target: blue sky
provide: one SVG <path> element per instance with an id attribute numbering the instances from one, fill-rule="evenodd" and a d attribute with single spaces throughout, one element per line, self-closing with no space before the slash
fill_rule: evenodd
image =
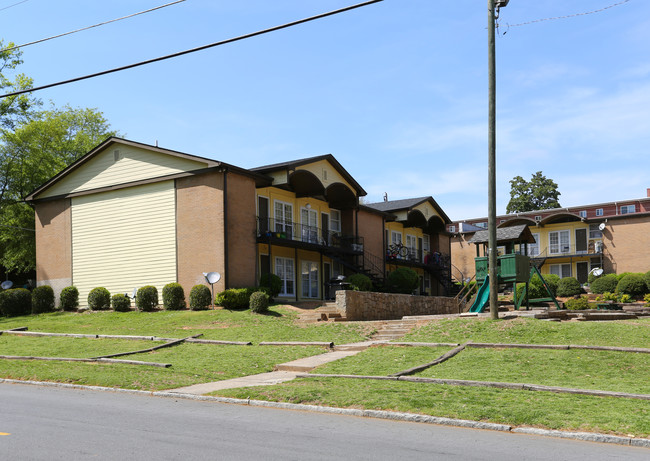
<path id="1" fill-rule="evenodd" d="M 366 202 L 415 197 L 432 195 L 452 220 L 487 216 L 487 0 L 385 0 L 380 3 L 307 24 L 179 58 L 35 93 L 46 102 L 99 109 L 116 129 L 130 139 L 219 160 L 247 168 L 331 152 L 367 191 Z M 587 12 L 610 6 L 622 0 L 513 0 L 501 12 L 497 51 L 497 214 L 506 213 L 511 179 L 518 174 L 527 179 L 538 170 L 558 183 L 562 207 L 645 197 L 650 180 L 650 1 L 632 0 L 598 13 L 516 26 L 530 21 Z M 244 34 L 354 4 L 355 0 L 188 0 L 158 11 L 25 48 L 20 71 L 32 77 L 37 86 L 136 62 Z M 169 0 L 31 0 L 0 12 L 1 38 L 20 44 L 163 5 Z M 18 1 L 0 0 L 0 9 Z"/>

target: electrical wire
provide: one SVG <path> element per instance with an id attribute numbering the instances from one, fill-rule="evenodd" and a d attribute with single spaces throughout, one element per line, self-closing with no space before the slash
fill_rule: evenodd
<path id="1" fill-rule="evenodd" d="M 384 0 L 372 0 L 313 16 L 255 32 L 224 40 L 163 56 L 107 70 L 45 85 L 0 95 L 0 99 L 38 91 L 58 86 L 72 83 L 129 69 L 177 57 L 215 47 L 235 42 L 287 28 L 320 19 L 366 6 L 383 1 Z"/>
<path id="2" fill-rule="evenodd" d="M 528 25 L 541 22 L 554 20 L 565 19 L 598 13 L 605 11 L 614 7 L 622 5 L 629 2 L 631 0 L 624 0 L 619 2 L 596 10 L 568 15 L 562 16 L 552 17 L 539 19 L 517 24 L 507 24 L 508 27 L 516 27 L 521 26 Z"/>
<path id="3" fill-rule="evenodd" d="M 170 6 L 186 1 L 187 0 L 178 0 L 173 2 L 169 3 L 136 13 L 125 16 L 100 23 L 89 26 L 64 33 L 49 37 L 18 45 L 0 50 L 0 52 L 5 52 L 29 46 L 76 33 L 122 20 L 130 18 Z"/>
<path id="4" fill-rule="evenodd" d="M 0 12 L 1 11 L 8 9 L 26 2 L 30 0 L 23 0 L 21 1 L 16 3 L 2 8 L 0 8 Z"/>

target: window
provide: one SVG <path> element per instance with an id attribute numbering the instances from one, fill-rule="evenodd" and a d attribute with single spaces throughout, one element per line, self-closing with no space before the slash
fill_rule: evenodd
<path id="1" fill-rule="evenodd" d="M 596 216 L 603 216 L 603 209 L 601 208 L 597 209 L 596 210 Z"/>
<path id="2" fill-rule="evenodd" d="M 448 232 L 451 233 L 455 233 L 456 231 L 456 227 L 455 225 L 452 225 L 448 226 Z"/>
<path id="3" fill-rule="evenodd" d="M 538 256 L 540 252 L 539 250 L 539 246 L 540 234 L 538 233 L 534 233 L 532 234 L 535 240 L 535 243 L 529 243 L 528 246 L 528 256 Z"/>
<path id="4" fill-rule="evenodd" d="M 586 210 L 583 210 L 579 211 L 579 216 L 582 218 L 586 218 L 587 216 L 587 212 Z"/>
<path id="5" fill-rule="evenodd" d="M 570 253 L 570 234 L 568 230 L 559 231 L 549 232 L 549 254 L 553 254 Z"/>
<path id="6" fill-rule="evenodd" d="M 276 257 L 275 261 L 275 273 L 281 280 L 282 285 L 281 286 L 280 296 L 291 296 L 295 295 L 294 284 L 294 263 L 293 259 L 288 258 Z"/>
<path id="7" fill-rule="evenodd" d="M 486 229 L 488 227 L 488 223 L 486 222 L 480 222 L 473 224 L 477 227 L 478 227 Z"/>
<path id="8" fill-rule="evenodd" d="M 402 234 L 398 232 L 392 231 L 391 232 L 391 244 L 398 244 L 402 243 Z"/>
<path id="9" fill-rule="evenodd" d="M 318 280 L 318 265 L 316 262 L 302 261 L 301 266 L 302 297 L 307 298 L 318 298 L 318 289 L 319 285 Z"/>
<path id="10" fill-rule="evenodd" d="M 301 229 L 302 241 L 312 243 L 318 243 L 318 215 L 316 211 L 311 209 L 303 208 L 301 210 Z"/>
<path id="11" fill-rule="evenodd" d="M 620 207 L 620 214 L 628 214 L 635 213 L 635 205 L 626 205 Z"/>
<path id="12" fill-rule="evenodd" d="M 560 278 L 571 277 L 571 264 L 557 264 L 553 265 L 550 265 L 550 273 L 553 274 L 558 275 Z"/>
<path id="13" fill-rule="evenodd" d="M 534 220 L 537 222 L 541 222 L 542 218 L 542 216 L 540 215 L 536 215 L 535 217 L 534 215 Z"/>
<path id="14" fill-rule="evenodd" d="M 286 237 L 291 238 L 292 225 L 293 215 L 293 204 L 281 202 L 276 200 L 274 204 L 275 232 L 283 232 L 287 234 Z"/>
<path id="15" fill-rule="evenodd" d="M 417 240 L 415 236 L 406 234 L 406 246 L 409 250 L 409 259 L 413 259 L 417 253 Z"/>
<path id="16" fill-rule="evenodd" d="M 341 212 L 338 210 L 331 209 L 330 212 L 330 231 L 340 233 L 341 231 Z"/>
<path id="17" fill-rule="evenodd" d="M 422 262 L 425 262 L 425 259 L 427 255 L 429 255 L 431 250 L 430 245 L 430 237 L 427 233 L 423 235 L 422 246 Z"/>
<path id="18" fill-rule="evenodd" d="M 589 227 L 589 238 L 592 239 L 597 239 L 602 238 L 602 232 L 599 228 L 599 224 L 590 224 Z"/>

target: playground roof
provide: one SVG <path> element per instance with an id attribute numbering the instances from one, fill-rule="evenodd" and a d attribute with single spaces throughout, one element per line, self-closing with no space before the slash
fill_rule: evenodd
<path id="1" fill-rule="evenodd" d="M 531 232 L 526 224 L 502 228 L 497 228 L 497 245 L 508 243 L 535 243 L 535 240 Z M 479 244 L 488 243 L 489 237 L 489 230 L 482 230 L 476 232 L 473 237 L 469 241 L 469 243 Z"/>

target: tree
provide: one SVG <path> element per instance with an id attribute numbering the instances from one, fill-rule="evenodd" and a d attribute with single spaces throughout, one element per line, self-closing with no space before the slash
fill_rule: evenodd
<path id="1" fill-rule="evenodd" d="M 26 272 L 35 268 L 34 211 L 22 201 L 25 196 L 97 145 L 107 137 L 118 134 L 112 130 L 101 112 L 94 109 L 74 108 L 67 106 L 62 109 L 53 109 L 33 114 L 28 120 L 18 121 L 14 130 L 5 130 L 0 133 L 0 265 L 12 272 Z"/>
<path id="2" fill-rule="evenodd" d="M 0 38 L 0 90 L 2 94 L 10 93 L 31 88 L 33 83 L 32 79 L 27 77 L 23 74 L 16 74 L 13 81 L 8 78 L 5 73 L 11 73 L 23 62 L 20 57 L 22 53 L 17 49 L 12 49 L 15 45 L 11 42 L 5 43 Z M 15 96 L 7 97 L 0 99 L 0 130 L 13 129 L 17 123 L 28 121 L 34 107 L 39 105 L 40 101 L 27 94 L 29 93 Z"/>
<path id="3" fill-rule="evenodd" d="M 558 186 L 553 180 L 545 177 L 540 170 L 532 176 L 530 181 L 527 181 L 520 176 L 515 176 L 510 182 L 511 187 L 510 196 L 511 198 L 506 209 L 506 213 L 512 213 L 557 208 L 561 207 L 558 198 L 561 193 L 557 190 Z"/>

